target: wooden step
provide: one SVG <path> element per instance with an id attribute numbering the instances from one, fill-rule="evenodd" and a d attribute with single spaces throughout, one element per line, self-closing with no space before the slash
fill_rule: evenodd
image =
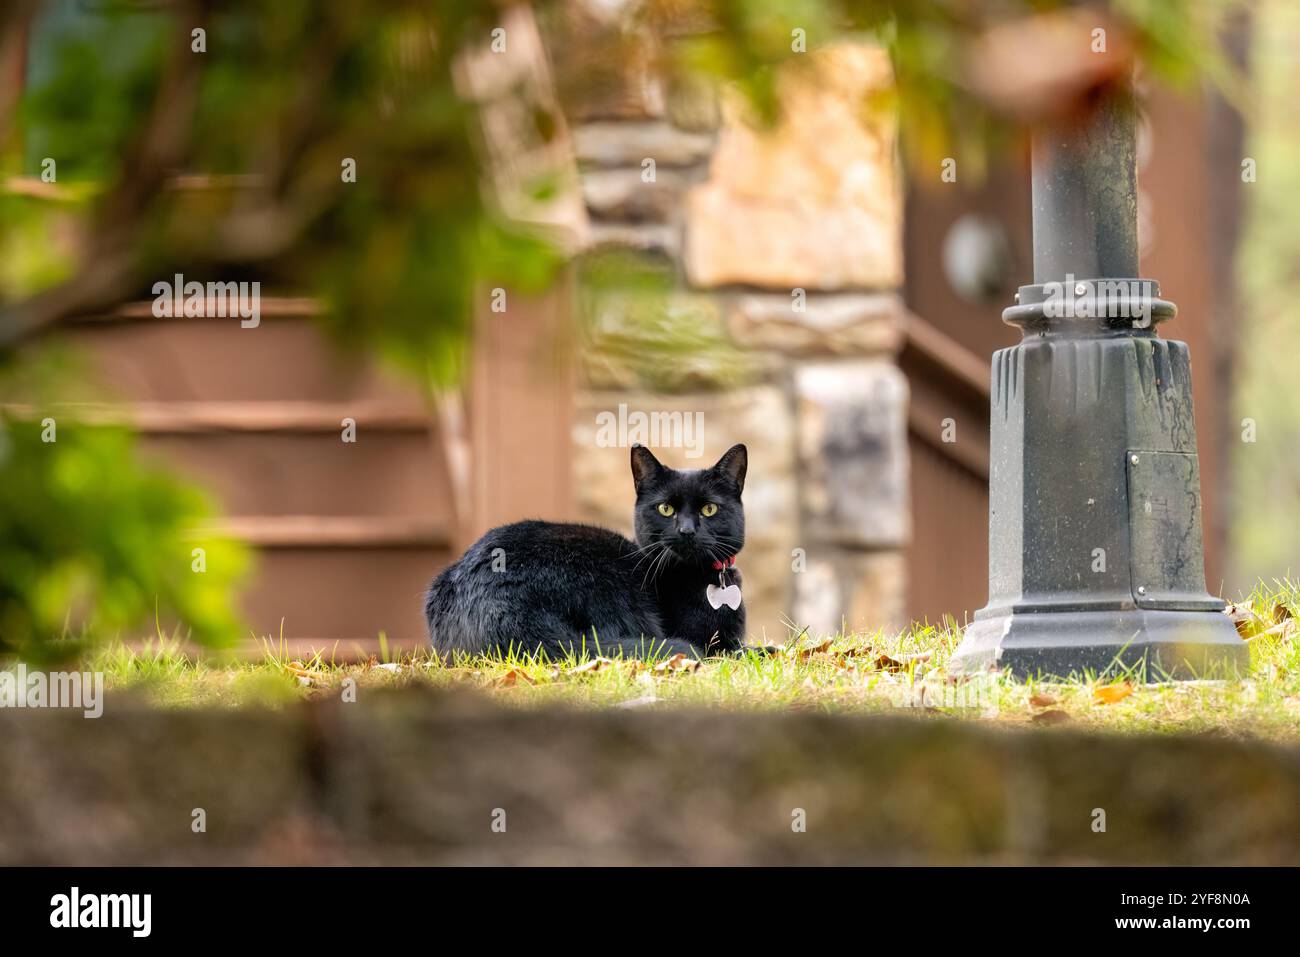
<path id="1" fill-rule="evenodd" d="M 41 408 L 17 404 L 5 405 L 6 411 L 35 419 L 48 414 L 95 424 L 120 424 L 146 434 L 176 434 L 234 432 L 326 432 L 342 434 L 345 419 L 352 419 L 358 427 L 371 431 L 424 433 L 431 428 L 433 412 L 412 399 L 361 399 L 345 402 L 295 401 L 202 401 L 87 403 L 69 402 Z"/>
<path id="2" fill-rule="evenodd" d="M 34 419 L 53 414 L 67 430 L 78 422 L 126 424 L 142 433 L 144 451 L 214 491 L 226 512 L 239 515 L 414 515 L 448 524 L 454 521 L 451 481 L 444 447 L 438 437 L 432 412 L 412 401 L 370 400 L 347 403 L 285 402 L 254 403 L 212 402 L 113 404 L 63 404 L 51 407 L 5 405 L 6 412 Z M 344 420 L 355 422 L 355 441 L 343 442 Z"/>
<path id="3" fill-rule="evenodd" d="M 249 543 L 256 553 L 240 603 L 250 633 L 243 637 L 242 652 L 255 657 L 264 653 L 264 640 L 299 658 L 318 650 L 344 661 L 380 653 L 380 633 L 394 654 L 426 646 L 422 596 L 429 581 L 450 559 L 455 520 L 450 475 L 436 414 L 417 385 L 386 372 L 360 353 L 350 354 L 328 341 L 316 320 L 318 306 L 309 299 L 262 297 L 260 326 L 245 330 L 235 318 L 154 318 L 150 302 L 128 304 L 110 314 L 72 322 L 63 341 L 85 356 L 91 376 L 105 387 L 105 401 L 17 411 L 38 417 L 53 414 L 74 429 L 76 421 L 122 423 L 139 432 L 145 453 L 211 490 L 225 513 L 213 529 Z M 356 442 L 343 442 L 344 419 L 356 422 Z"/>
<path id="4" fill-rule="evenodd" d="M 410 398 L 421 391 L 411 380 L 385 371 L 357 351 L 348 352 L 329 340 L 307 308 L 290 308 L 278 312 L 264 299 L 260 326 L 242 329 L 237 319 L 222 318 L 154 319 L 149 313 L 149 304 L 137 304 L 111 316 L 86 319 L 61 328 L 61 343 L 83 353 L 94 380 L 115 397 L 144 402 L 192 401 L 352 400 L 366 398 Z"/>
<path id="5" fill-rule="evenodd" d="M 296 530 L 281 528 L 276 544 L 261 549 L 241 603 L 244 617 L 251 632 L 243 647 L 247 654 L 261 654 L 263 638 L 278 642 L 282 636 L 298 649 L 316 648 L 327 652 L 337 644 L 340 657 L 356 655 L 357 648 L 365 649 L 363 657 L 376 649 L 381 631 L 393 648 L 412 649 L 423 647 L 427 641 L 423 613 L 423 595 L 431 578 L 452 558 L 445 548 L 404 541 L 395 544 L 360 541 L 356 529 L 334 529 L 351 539 L 347 545 L 289 544 Z"/>
<path id="6" fill-rule="evenodd" d="M 359 426 L 357 443 L 343 443 L 337 434 L 290 432 L 158 434 L 146 436 L 145 452 L 211 490 L 227 514 L 251 516 L 289 516 L 293 515 L 415 517 L 449 526 L 455 518 L 449 478 L 440 446 L 428 435 L 375 432 Z"/>
<path id="7" fill-rule="evenodd" d="M 261 548 L 343 548 L 362 549 L 385 548 L 445 548 L 450 546 L 451 532 L 446 522 L 407 516 L 383 517 L 355 516 L 281 515 L 277 516 L 246 516 L 225 518 L 210 530 Z"/>

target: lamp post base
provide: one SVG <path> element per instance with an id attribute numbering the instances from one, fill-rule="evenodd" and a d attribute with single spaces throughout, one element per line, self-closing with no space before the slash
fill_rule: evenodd
<path id="1" fill-rule="evenodd" d="M 1088 673 L 1112 675 L 1134 669 L 1147 681 L 1232 678 L 1244 674 L 1249 666 L 1249 648 L 1237 633 L 1231 620 L 1221 612 L 1129 608 L 1109 610 L 1028 610 L 978 617 L 967 627 L 962 643 L 952 660 L 955 670 L 969 672 L 995 667 L 1021 678 L 1082 676 Z"/>

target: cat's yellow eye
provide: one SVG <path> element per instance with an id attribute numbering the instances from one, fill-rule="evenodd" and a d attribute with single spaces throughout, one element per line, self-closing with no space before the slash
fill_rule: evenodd
<path id="1" fill-rule="evenodd" d="M 667 503 L 660 503 L 658 506 L 658 511 L 665 516 L 672 516 L 674 513 L 674 507 Z"/>
<path id="2" fill-rule="evenodd" d="M 710 517 L 716 514 L 718 510 L 718 506 L 713 503 L 706 503 L 701 509 L 701 514 L 706 517 Z"/>

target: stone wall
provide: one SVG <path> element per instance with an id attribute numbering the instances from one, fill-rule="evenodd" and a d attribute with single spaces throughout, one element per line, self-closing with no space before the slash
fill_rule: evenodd
<path id="1" fill-rule="evenodd" d="M 1011 732 L 951 718 L 868 718 L 814 713 L 590 712 L 500 709 L 471 695 L 366 691 L 355 705 L 324 701 L 275 711 L 161 712 L 110 698 L 100 720 L 55 711 L 0 711 L 0 865 L 302 865 L 327 864 L 736 865 L 1061 863 L 1124 865 L 1295 865 L 1300 862 L 1300 762 L 1295 749 L 1207 736 L 1122 737 L 1067 730 Z M 1104 834 L 1092 827 L 1098 807 L 1107 813 Z M 791 828 L 796 808 L 805 812 L 806 830 Z"/>
<path id="2" fill-rule="evenodd" d="M 681 449 L 655 448 L 668 463 L 696 467 L 709 464 L 732 444 L 744 441 L 750 448 L 750 478 L 745 492 L 748 544 L 739 562 L 746 574 L 750 626 L 754 640 L 785 641 L 791 624 L 819 633 L 901 626 L 906 588 L 903 549 L 909 534 L 906 380 L 893 361 L 901 343 L 901 207 L 893 115 L 870 108 L 892 83 L 887 54 L 866 42 L 845 41 L 812 51 L 785 68 L 777 80 L 778 117 L 770 125 L 758 122 L 740 96 L 706 86 L 676 83 L 653 72 L 660 42 L 620 27 L 610 40 L 611 23 L 582 22 L 560 47 L 565 54 L 618 42 L 628 68 L 602 85 L 601 99 L 568 104 L 593 251 L 627 249 L 663 267 L 672 287 L 649 299 L 644 293 L 604 294 L 592 304 L 574 436 L 580 514 L 630 532 L 632 491 L 627 458 L 596 442 L 596 415 L 619 410 L 701 412 L 704 425 L 703 456 L 687 461 Z"/>

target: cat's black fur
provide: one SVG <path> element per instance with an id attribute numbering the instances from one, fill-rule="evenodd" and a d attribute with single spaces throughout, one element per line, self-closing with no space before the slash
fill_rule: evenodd
<path id="1" fill-rule="evenodd" d="M 674 470 L 661 465 L 649 450 L 636 445 L 630 453 L 635 490 L 635 543 L 612 531 L 588 525 L 525 521 L 492 529 L 432 581 L 424 608 L 433 649 L 440 653 L 500 654 L 508 651 L 562 657 L 572 652 L 622 656 L 670 655 L 681 651 L 696 656 L 740 651 L 745 641 L 745 606 L 711 608 L 705 593 L 709 584 L 719 585 L 719 572 L 712 563 L 736 556 L 744 544 L 744 517 L 741 499 L 747 466 L 747 449 L 737 444 L 709 470 Z M 726 584 L 741 584 L 738 569 L 726 570 Z M 709 502 L 717 506 L 717 513 L 706 518 L 701 511 Z M 661 515 L 660 504 L 672 505 L 672 516 Z"/>

